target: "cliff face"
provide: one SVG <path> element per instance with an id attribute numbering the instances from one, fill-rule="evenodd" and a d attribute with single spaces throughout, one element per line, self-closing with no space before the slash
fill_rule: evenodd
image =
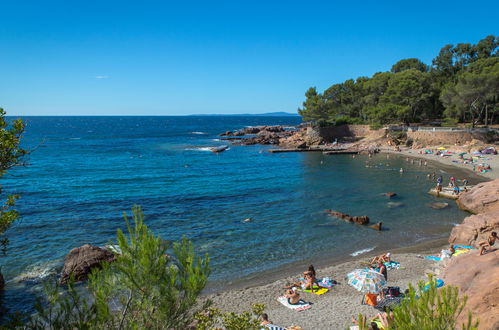
<path id="1" fill-rule="evenodd" d="M 484 240 L 489 236 L 492 231 L 499 231 L 499 179 L 493 181 L 482 183 L 472 188 L 470 191 L 462 193 L 457 200 L 459 207 L 475 214 L 464 219 L 463 223 L 453 228 L 449 240 L 450 243 L 458 244 L 475 245 Z"/>
<path id="2" fill-rule="evenodd" d="M 468 312 L 472 312 L 474 317 L 480 319 L 480 329 L 499 329 L 499 242 L 495 243 L 495 248 L 481 256 L 476 251 L 451 259 L 444 271 L 443 277 L 446 284 L 459 287 L 461 294 L 469 296 L 465 310 L 459 315 L 458 325 L 466 321 Z M 480 184 L 474 187 L 468 192 L 461 194 L 457 202 L 460 207 L 475 214 L 465 218 L 462 224 L 453 228 L 449 239 L 449 243 L 477 246 L 479 242 L 485 241 L 492 231 L 499 232 L 499 179 L 493 181 Z"/>
<path id="3" fill-rule="evenodd" d="M 474 252 L 459 256 L 451 259 L 444 271 L 443 278 L 446 285 L 453 285 L 459 287 L 460 294 L 468 296 L 466 307 L 458 317 L 457 324 L 459 325 L 466 321 L 468 316 L 468 312 L 472 312 L 474 319 L 479 318 L 480 322 L 479 329 L 499 329 L 499 251 L 498 250 L 479 256 L 478 252 Z"/>

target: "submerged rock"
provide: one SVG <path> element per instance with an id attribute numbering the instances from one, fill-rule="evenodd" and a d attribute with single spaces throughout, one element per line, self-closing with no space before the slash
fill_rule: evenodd
<path id="1" fill-rule="evenodd" d="M 387 205 L 387 207 L 391 208 L 395 208 L 400 207 L 404 205 L 402 202 L 388 202 Z"/>
<path id="2" fill-rule="evenodd" d="M 101 262 L 111 262 L 115 260 L 115 256 L 110 250 L 87 244 L 71 250 L 66 257 L 63 269 L 60 278 L 60 282 L 63 284 L 67 282 L 72 274 L 74 275 L 76 281 L 81 281 L 87 279 L 89 273 L 95 268 L 100 268 Z"/>
<path id="3" fill-rule="evenodd" d="M 445 202 L 432 202 L 428 204 L 428 206 L 434 209 L 441 209 L 445 208 L 449 206 L 449 204 Z"/>
<path id="4" fill-rule="evenodd" d="M 1 292 L 4 288 L 5 282 L 2 274 L 0 271 L 0 290 Z"/>

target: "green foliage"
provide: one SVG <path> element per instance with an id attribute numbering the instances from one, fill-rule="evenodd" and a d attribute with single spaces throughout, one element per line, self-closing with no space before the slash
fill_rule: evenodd
<path id="1" fill-rule="evenodd" d="M 48 286 L 47 301 L 38 303 L 36 308 L 39 313 L 30 320 L 29 327 L 33 328 L 66 329 L 70 328 L 93 329 L 144 329 L 148 328 L 185 329 L 194 319 L 195 314 L 209 307 L 210 301 L 200 302 L 197 298 L 205 286 L 210 272 L 208 255 L 202 258 L 195 255 L 192 243 L 185 238 L 173 244 L 173 255 L 167 255 L 168 247 L 159 236 L 155 236 L 143 222 L 143 215 L 140 207 L 134 206 L 133 211 L 133 219 L 131 223 L 125 214 L 127 234 L 118 229 L 117 238 L 120 252 L 113 263 L 104 263 L 101 270 L 94 270 L 89 279 L 88 286 L 90 299 L 86 299 L 76 290 L 71 280 L 66 290 L 62 290 L 58 285 Z"/>
<path id="2" fill-rule="evenodd" d="M 28 151 L 20 147 L 21 139 L 25 129 L 25 125 L 21 119 L 15 120 L 9 125 L 9 124 L 5 118 L 6 112 L 0 107 L 0 179 L 11 168 L 25 164 L 25 158 L 28 153 Z M 8 242 L 7 238 L 3 237 L 4 233 L 17 218 L 19 213 L 11 208 L 15 206 L 15 201 L 20 197 L 17 195 L 11 195 L 6 197 L 6 200 L 2 206 L 0 206 L 0 244 L 5 248 Z M 3 193 L 1 185 L 0 187 L 0 194 Z"/>
<path id="3" fill-rule="evenodd" d="M 395 73 L 410 69 L 414 69 L 423 72 L 427 72 L 429 71 L 429 67 L 417 58 L 412 58 L 408 59 L 404 59 L 399 61 L 395 64 L 392 67 L 390 72 Z"/>
<path id="4" fill-rule="evenodd" d="M 327 88 L 323 93 L 319 93 L 315 87 L 311 88 L 306 92 L 303 107 L 297 110 L 304 120 L 324 123 L 331 125 L 362 123 L 380 124 L 420 122 L 446 118 L 469 121 L 475 124 L 481 122 L 487 124 L 499 122 L 499 102 L 497 81 L 499 74 L 493 65 L 498 59 L 499 37 L 489 36 L 475 44 L 462 43 L 443 47 L 432 63 L 431 68 L 419 60 L 414 58 L 400 60 L 392 66 L 391 72 L 376 73 L 371 77 L 360 77 L 355 80 L 350 79 Z"/>
<path id="5" fill-rule="evenodd" d="M 89 285 L 95 297 L 95 303 L 98 313 L 99 320 L 109 328 L 160 328 L 183 329 L 191 322 L 196 310 L 197 297 L 205 286 L 210 272 L 209 265 L 209 258 L 206 254 L 205 259 L 195 256 L 192 243 L 185 238 L 178 242 L 173 244 L 174 257 L 166 254 L 167 248 L 159 236 L 154 235 L 143 222 L 143 215 L 140 207 L 134 206 L 133 211 L 133 224 L 125 217 L 128 233 L 127 237 L 122 231 L 118 229 L 117 238 L 121 253 L 117 257 L 116 261 L 110 264 L 105 264 L 102 270 L 94 272 L 90 277 Z M 112 303 L 118 305 L 120 313 L 113 312 L 111 308 Z M 197 306 L 202 309 L 208 306 Z"/>
<path id="6" fill-rule="evenodd" d="M 388 312 L 384 320 L 386 330 L 447 330 L 456 329 L 456 318 L 463 310 L 466 304 L 467 297 L 459 298 L 458 287 L 448 286 L 438 289 L 436 281 L 430 274 L 428 286 L 420 280 L 417 289 L 410 285 L 406 297 L 402 300 L 400 305 L 394 307 L 393 310 Z M 466 330 L 478 329 L 478 321 L 473 321 L 471 313 L 469 313 L 467 323 L 459 325 L 461 329 Z M 361 314 L 358 320 L 360 329 L 367 329 L 367 321 Z"/>
<path id="7" fill-rule="evenodd" d="M 406 298 L 402 300 L 401 304 L 393 309 L 393 315 L 394 329 L 421 330 L 456 329 L 456 318 L 463 310 L 466 304 L 467 297 L 459 298 L 458 287 L 448 286 L 437 289 L 436 281 L 430 276 L 429 279 L 429 287 L 425 287 L 424 282 L 419 282 L 417 291 L 411 284 L 409 287 L 409 291 Z M 462 329 L 476 329 L 479 322 L 473 322 L 470 314 L 468 323 L 462 325 Z"/>
<path id="8" fill-rule="evenodd" d="M 458 119 L 448 117 L 450 118 L 445 118 L 443 123 L 442 124 L 443 127 L 456 127 L 458 123 Z"/>
<path id="9" fill-rule="evenodd" d="M 91 329 L 97 327 L 96 311 L 95 307 L 87 302 L 78 291 L 75 286 L 74 277 L 69 280 L 66 289 L 62 288 L 56 280 L 45 284 L 46 301 L 39 299 L 35 306 L 35 309 L 37 313 L 35 317 L 31 317 L 26 327 L 29 329 Z"/>
<path id="10" fill-rule="evenodd" d="M 262 304 L 252 304 L 252 312 L 247 311 L 240 313 L 228 312 L 223 314 L 218 308 L 210 308 L 207 310 L 199 313 L 195 316 L 197 322 L 196 329 L 201 330 L 211 330 L 220 329 L 220 326 L 227 330 L 258 330 L 262 328 L 259 317 L 261 316 L 266 306 Z"/>

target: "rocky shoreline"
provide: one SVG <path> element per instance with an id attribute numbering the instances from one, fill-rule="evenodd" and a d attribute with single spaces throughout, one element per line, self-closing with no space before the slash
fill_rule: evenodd
<path id="1" fill-rule="evenodd" d="M 443 277 L 445 284 L 459 286 L 460 294 L 468 296 L 468 304 L 458 317 L 458 325 L 466 320 L 468 312 L 472 311 L 474 317 L 480 319 L 479 329 L 499 329 L 499 323 L 499 269 L 499 252 L 497 248 L 482 256 L 478 256 L 478 250 L 436 265 L 431 270 L 425 269 L 409 254 L 396 256 L 402 260 L 406 258 L 413 271 L 405 276 L 414 283 L 423 278 L 425 273 L 434 273 Z M 326 317 L 322 313 L 311 312 L 305 317 L 291 313 L 277 305 L 269 296 L 269 292 L 279 290 L 286 281 L 291 281 L 293 277 L 262 286 L 224 292 L 211 297 L 217 306 L 230 311 L 240 311 L 250 306 L 249 302 L 267 302 L 269 314 L 282 325 L 289 326 L 290 319 L 305 328 L 311 327 L 317 329 L 347 326 L 349 317 L 361 313 L 369 313 L 366 308 L 350 301 L 354 296 L 350 293 L 341 291 L 340 296 L 333 299 L 323 299 L 336 312 Z M 469 191 L 461 193 L 457 201 L 458 207 L 473 214 L 464 219 L 462 223 L 453 229 L 448 240 L 449 243 L 476 246 L 486 239 L 492 231 L 499 231 L 499 180 L 496 173 L 474 173 L 488 179 L 497 178 L 493 181 L 479 184 Z M 295 127 L 294 131 L 280 127 L 272 127 L 264 126 L 257 129 L 248 128 L 232 133 L 240 137 L 236 143 L 240 145 L 257 144 L 267 144 L 287 148 L 307 149 L 321 145 L 328 147 L 331 143 L 310 134 L 305 127 Z M 450 158 L 442 159 L 411 151 L 426 146 L 416 143 L 408 147 L 394 136 L 386 135 L 382 137 L 367 137 L 354 142 L 351 137 L 337 139 L 346 149 L 360 152 L 385 151 L 417 158 L 424 158 L 455 167 L 462 168 L 457 160 Z M 474 149 L 479 150 L 488 144 L 484 141 L 456 141 L 455 145 L 456 151 L 470 152 Z M 336 276 L 337 272 L 354 266 L 355 260 L 322 269 L 318 273 Z M 492 168 L 497 168 L 497 157 L 487 160 L 494 164 Z M 337 299 L 342 300 L 342 307 L 336 304 Z M 246 134 L 257 134 L 246 138 Z M 468 144 L 458 146 L 456 142 Z M 463 168 L 467 170 L 473 170 L 468 166 Z M 345 317 L 341 310 L 350 316 Z M 231 132 L 222 136 L 231 136 Z"/>

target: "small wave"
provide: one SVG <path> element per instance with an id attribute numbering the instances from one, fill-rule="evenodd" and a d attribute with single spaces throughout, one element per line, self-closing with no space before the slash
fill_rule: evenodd
<path id="1" fill-rule="evenodd" d="M 356 251 L 350 254 L 351 256 L 355 256 L 354 257 L 359 255 L 362 254 L 369 252 L 375 249 L 375 247 L 372 247 L 368 248 Z"/>
<path id="2" fill-rule="evenodd" d="M 82 138 L 80 137 L 76 137 L 72 138 L 68 138 L 71 140 L 79 140 Z"/>
<path id="3" fill-rule="evenodd" d="M 46 262 L 34 264 L 30 266 L 23 272 L 12 280 L 15 282 L 30 281 L 37 281 L 35 282 L 41 281 L 50 276 L 57 274 L 56 269 L 59 263 L 58 259 Z"/>
<path id="4" fill-rule="evenodd" d="M 212 139 L 212 141 L 219 142 L 217 141 L 221 141 L 221 139 Z"/>
<path id="5" fill-rule="evenodd" d="M 193 147 L 189 148 L 185 148 L 184 150 L 193 151 L 211 151 L 213 147 Z"/>
<path id="6" fill-rule="evenodd" d="M 207 134 L 207 132 L 195 131 L 190 133 L 193 134 L 200 135 Z"/>

